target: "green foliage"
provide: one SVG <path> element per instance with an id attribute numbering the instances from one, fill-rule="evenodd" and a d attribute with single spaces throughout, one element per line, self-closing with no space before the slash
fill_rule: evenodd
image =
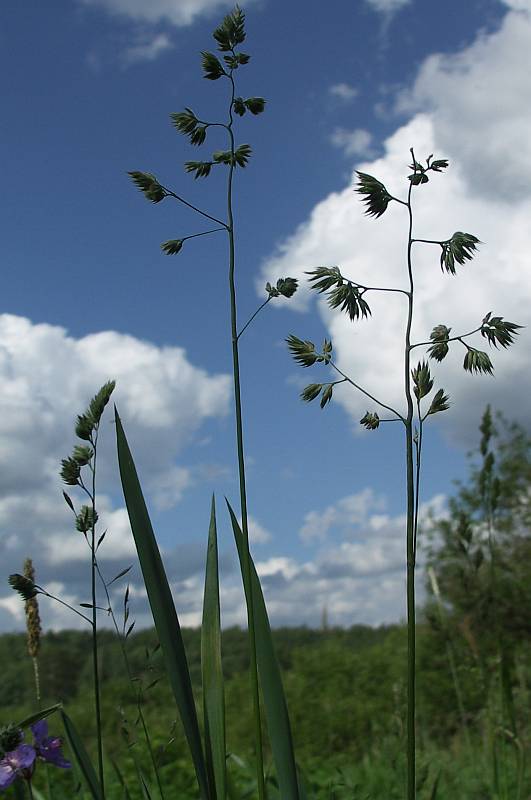
<path id="1" fill-rule="evenodd" d="M 273 643 L 272 634 L 260 582 L 250 555 L 245 553 L 244 536 L 233 511 L 227 500 L 234 535 L 237 548 L 245 594 L 248 601 L 251 594 L 256 634 L 256 653 L 265 713 L 279 788 L 280 795 L 291 800 L 299 800 L 299 790 L 291 727 L 281 674 Z M 247 557 L 249 561 L 249 578 L 247 574 Z"/>
<path id="2" fill-rule="evenodd" d="M 251 155 L 252 151 L 250 145 L 246 144 L 241 144 L 234 152 L 234 165 L 236 166 L 245 167 Z"/>
<path id="3" fill-rule="evenodd" d="M 393 198 L 382 183 L 372 176 L 356 170 L 358 177 L 358 185 L 355 191 L 363 195 L 363 201 L 367 206 L 365 212 L 368 216 L 380 217 L 386 210 L 389 203 Z"/>
<path id="4" fill-rule="evenodd" d="M 76 516 L 75 525 L 77 530 L 83 533 L 86 533 L 93 529 L 98 519 L 98 513 L 92 509 L 94 508 L 84 505 L 80 508 L 80 512 Z"/>
<path id="5" fill-rule="evenodd" d="M 471 260 L 480 241 L 475 235 L 456 231 L 449 240 L 439 242 L 442 250 L 440 259 L 441 271 L 446 270 L 449 274 L 456 275 L 455 263 L 462 265 L 468 260 Z"/>
<path id="6" fill-rule="evenodd" d="M 331 308 L 340 307 L 342 311 L 346 311 L 351 321 L 361 318 L 368 317 L 371 313 L 370 307 L 363 297 L 365 289 L 358 286 L 343 277 L 338 267 L 321 267 L 307 273 L 311 276 L 309 280 L 313 288 L 320 293 L 328 292 L 328 303 Z"/>
<path id="7" fill-rule="evenodd" d="M 263 112 L 265 108 L 265 99 L 261 97 L 251 97 L 244 100 L 242 97 L 236 97 L 233 103 L 233 110 L 237 115 L 242 116 L 249 110 L 253 115 L 257 115 Z"/>
<path id="8" fill-rule="evenodd" d="M 213 34 L 214 39 L 218 42 L 218 49 L 223 52 L 233 51 L 237 45 L 242 43 L 245 39 L 245 13 L 237 6 L 230 14 L 226 15 L 222 23 L 216 29 Z"/>
<path id="9" fill-rule="evenodd" d="M 431 392 L 433 385 L 433 380 L 431 376 L 427 362 L 423 361 L 418 363 L 417 367 L 412 370 L 411 374 L 414 387 L 414 393 L 418 400 L 421 399 Z"/>
<path id="10" fill-rule="evenodd" d="M 515 334 L 522 326 L 506 321 L 501 317 L 492 317 L 490 311 L 483 320 L 481 329 L 481 333 L 488 341 L 491 346 L 498 347 L 498 344 L 505 348 L 513 343 Z"/>
<path id="11" fill-rule="evenodd" d="M 81 472 L 80 465 L 76 459 L 70 457 L 62 460 L 62 466 L 60 474 L 61 478 L 65 484 L 74 486 L 78 485 Z"/>
<path id="12" fill-rule="evenodd" d="M 72 458 L 80 467 L 88 465 L 92 458 L 94 454 L 94 450 L 89 446 L 79 445 L 74 446 Z"/>
<path id="13" fill-rule="evenodd" d="M 163 187 L 159 183 L 154 175 L 150 173 L 146 173 L 138 171 L 130 171 L 129 174 L 137 187 L 144 195 L 147 199 L 154 203 L 157 203 L 164 199 L 167 194 Z"/>
<path id="14" fill-rule="evenodd" d="M 175 240 L 170 240 L 166 241 L 161 244 L 161 248 L 165 254 L 169 255 L 173 255 L 177 254 L 181 251 L 183 244 L 183 239 L 177 239 Z"/>
<path id="15" fill-rule="evenodd" d="M 493 374 L 493 366 L 488 354 L 466 345 L 467 349 L 463 364 L 464 369 L 472 373 L 476 373 Z"/>
<path id="16" fill-rule="evenodd" d="M 264 112 L 265 106 L 265 99 L 261 97 L 248 97 L 244 102 L 246 109 L 250 111 L 252 115 L 257 115 Z"/>
<path id="17" fill-rule="evenodd" d="M 317 398 L 321 392 L 323 388 L 323 384 L 311 384 L 306 386 L 301 395 L 301 399 L 306 402 L 310 402 Z"/>
<path id="18" fill-rule="evenodd" d="M 378 428 L 380 423 L 379 415 L 375 412 L 371 413 L 372 412 L 367 411 L 360 421 L 360 424 L 368 430 L 374 430 Z"/>
<path id="19" fill-rule="evenodd" d="M 105 383 L 98 392 L 92 399 L 86 412 L 78 416 L 75 431 L 77 436 L 83 440 L 92 441 L 92 437 L 94 430 L 98 427 L 104 410 L 109 401 L 115 386 L 115 381 L 113 380 Z M 79 460 L 75 454 L 81 452 L 88 453 L 88 448 L 84 448 L 80 450 L 75 448 L 73 459 L 66 459 L 72 461 L 80 466 Z M 67 483 L 66 477 L 62 478 Z M 67 469 L 66 476 L 69 474 Z M 63 460 L 63 469 L 65 464 Z"/>
<path id="20" fill-rule="evenodd" d="M 307 367 L 314 365 L 316 363 L 323 363 L 327 364 L 330 362 L 332 353 L 332 343 L 325 339 L 323 345 L 323 349 L 322 353 L 316 352 L 314 344 L 308 340 L 301 340 L 291 333 L 286 340 L 288 347 L 292 354 L 294 359 L 302 366 Z"/>
<path id="21" fill-rule="evenodd" d="M 90 794 L 93 800 L 104 800 L 103 792 L 90 758 L 86 750 L 82 739 L 73 721 L 65 711 L 60 711 L 69 748 L 85 781 Z"/>
<path id="22" fill-rule="evenodd" d="M 328 301 L 331 308 L 335 308 L 340 307 L 341 311 L 346 311 L 351 321 L 357 320 L 360 316 L 363 318 L 368 317 L 371 313 L 369 306 L 362 296 L 363 292 L 349 282 L 338 286 L 329 292 Z"/>
<path id="23" fill-rule="evenodd" d="M 155 624 L 165 659 L 166 669 L 186 735 L 195 769 L 201 796 L 206 800 L 210 797 L 208 780 L 187 661 L 178 619 L 166 574 L 154 534 L 134 463 L 118 413 L 115 408 L 118 457 L 121 481 L 132 531 Z"/>
<path id="24" fill-rule="evenodd" d="M 200 177 L 208 177 L 211 171 L 212 166 L 212 162 L 194 161 L 186 161 L 185 164 L 185 170 L 190 173 L 194 172 L 194 178 L 196 179 Z"/>
<path id="25" fill-rule="evenodd" d="M 450 407 L 449 399 L 447 395 L 445 394 L 443 389 L 438 389 L 432 401 L 426 416 L 432 415 L 446 410 Z"/>
<path id="26" fill-rule="evenodd" d="M 211 786 L 215 787 L 215 797 L 226 798 L 226 741 L 224 684 L 222 662 L 218 559 L 217 531 L 214 498 L 212 498 L 211 513 L 208 539 L 201 635 L 201 660 L 206 758 Z"/>
<path id="27" fill-rule="evenodd" d="M 450 336 L 451 328 L 441 324 L 434 327 L 430 335 L 430 339 L 435 343 L 428 348 L 428 355 L 440 363 L 446 356 L 449 350 L 448 344 L 448 340 Z"/>
<path id="28" fill-rule="evenodd" d="M 236 97 L 233 103 L 233 109 L 236 114 L 240 116 L 244 115 L 246 111 L 246 106 L 244 100 L 240 97 Z"/>
<path id="29" fill-rule="evenodd" d="M 266 284 L 265 289 L 271 299 L 281 296 L 288 298 L 292 298 L 298 287 L 298 280 L 290 277 L 286 278 L 278 278 L 275 288 L 268 281 Z"/>
<path id="30" fill-rule="evenodd" d="M 331 401 L 333 394 L 333 388 L 335 384 L 333 382 L 326 384 L 311 384 L 306 387 L 301 394 L 301 399 L 307 402 L 311 402 L 315 399 L 322 393 L 320 404 L 321 410 Z"/>
<path id="31" fill-rule="evenodd" d="M 204 71 L 204 78 L 211 80 L 217 80 L 221 77 L 227 75 L 221 63 L 215 55 L 207 51 L 201 52 L 202 58 L 202 67 Z"/>
<path id="32" fill-rule="evenodd" d="M 436 172 L 440 172 L 448 166 L 448 161 L 445 159 L 436 160 L 430 163 L 433 155 L 429 155 L 426 161 L 426 167 L 425 167 L 413 157 L 413 162 L 409 167 L 415 171 L 407 177 L 413 186 L 418 186 L 427 183 L 429 179 L 426 173 L 431 170 Z"/>
<path id="33" fill-rule="evenodd" d="M 16 573 L 9 576 L 8 581 L 12 588 L 19 593 L 24 601 L 29 601 L 39 593 L 33 580 L 21 574 Z"/>

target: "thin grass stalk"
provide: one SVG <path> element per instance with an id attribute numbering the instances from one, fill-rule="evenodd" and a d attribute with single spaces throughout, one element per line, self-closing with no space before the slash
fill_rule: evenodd
<path id="1" fill-rule="evenodd" d="M 409 225 L 407 255 L 407 264 L 410 289 L 408 295 L 408 315 L 405 336 L 405 355 L 404 362 L 405 390 L 407 402 L 407 416 L 405 422 L 406 444 L 407 540 L 406 550 L 407 554 L 407 720 L 406 724 L 407 734 L 407 800 L 415 800 L 416 791 L 415 766 L 415 714 L 416 666 L 415 609 L 415 532 L 414 528 L 415 508 L 415 493 L 413 451 L 413 415 L 414 409 L 410 381 L 411 332 L 413 313 L 413 296 L 414 286 L 411 255 L 413 218 L 411 204 L 412 183 L 409 184 L 407 204 L 409 219 Z"/>
<path id="2" fill-rule="evenodd" d="M 95 562 L 97 571 L 105 592 L 108 610 L 115 629 L 126 670 L 129 681 L 133 684 L 133 677 L 124 641 L 124 637 L 120 632 L 114 612 L 107 584 L 103 576 L 96 557 Z M 151 762 L 153 767 L 161 800 L 165 800 L 165 798 L 157 762 L 153 749 L 151 739 L 143 713 L 139 693 L 137 693 L 136 707 L 142 727 Z"/>
<path id="3" fill-rule="evenodd" d="M 229 123 L 227 127 L 230 138 L 232 159 L 229 170 L 227 190 L 227 201 L 229 253 L 229 286 L 234 390 L 240 505 L 245 556 L 245 582 L 251 587 L 251 573 L 245 468 L 239 361 L 239 352 L 235 279 L 235 251 L 234 224 L 232 202 L 232 192 L 235 144 L 232 128 L 233 122 L 233 104 L 235 96 L 234 81 L 231 74 L 231 100 L 229 112 Z M 251 690 L 253 697 L 253 705 L 255 729 L 256 767 L 259 800 L 265 800 L 264 768 L 262 731 L 260 709 L 255 627 L 252 590 L 246 594 L 247 600 L 248 634 L 249 638 Z"/>
<path id="4" fill-rule="evenodd" d="M 100 689 L 98 655 L 97 614 L 96 575 L 97 571 L 96 558 L 96 534 L 95 530 L 96 520 L 96 471 L 98 431 L 96 427 L 92 444 L 94 453 L 93 462 L 90 466 L 92 477 L 92 489 L 91 493 L 92 519 L 90 543 L 91 557 L 91 585 L 92 607 L 92 653 L 95 703 L 95 711 L 97 742 L 99 779 L 102 797 L 105 797 L 104 783 L 103 748 L 101 714 Z"/>

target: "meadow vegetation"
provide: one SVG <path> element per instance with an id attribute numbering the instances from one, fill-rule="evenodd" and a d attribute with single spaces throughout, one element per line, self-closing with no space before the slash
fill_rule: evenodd
<path id="1" fill-rule="evenodd" d="M 202 624 L 200 630 L 182 630 L 122 420 L 114 409 L 120 479 L 155 629 L 137 632 L 130 612 L 127 568 L 112 578 L 103 574 L 99 559 L 108 534 L 98 526 L 98 431 L 115 387 L 111 379 L 94 396 L 75 424 L 76 444 L 60 466 L 65 498 L 76 534 L 86 539 L 91 602 L 69 609 L 87 625 L 87 632 L 40 633 L 39 599 L 67 604 L 40 586 L 31 560 L 8 580 L 25 602 L 28 636 L 6 635 L 0 638 L 0 656 L 3 667 L 0 702 L 5 725 L 0 732 L 0 790 L 15 798 L 59 800 L 85 794 L 96 800 L 169 798 L 303 800 L 307 798 L 524 800 L 531 792 L 526 756 L 529 742 L 529 654 L 531 442 L 523 430 L 485 411 L 481 420 L 479 452 L 468 479 L 452 499 L 449 516 L 420 529 L 418 512 L 424 425 L 452 405 L 444 389 L 436 389 L 430 366 L 464 348 L 463 369 L 471 374 L 493 374 L 490 356 L 469 342 L 480 335 L 490 347 L 509 348 L 521 327 L 489 312 L 466 332 L 453 333 L 447 324 L 437 323 L 425 341 L 412 341 L 415 292 L 414 253 L 419 246 L 437 247 L 434 279 L 453 279 L 481 244 L 475 235 L 458 231 L 441 241 L 415 237 L 413 200 L 423 202 L 423 187 L 450 166 L 445 158 L 417 159 L 413 148 L 403 197 L 393 196 L 376 177 L 358 171 L 356 187 L 368 215 L 378 219 L 392 210 L 404 214 L 408 232 L 403 287 L 364 286 L 335 266 L 310 269 L 309 284 L 356 325 L 372 313 L 368 300 L 374 292 L 388 292 L 408 310 L 403 333 L 404 411 L 391 406 L 338 367 L 331 340 L 320 346 L 291 334 L 286 342 L 301 367 L 327 367 L 322 383 L 308 384 L 301 399 L 328 407 L 339 384 L 362 393 L 373 404 L 359 422 L 370 432 L 397 422 L 405 432 L 407 525 L 404 538 L 407 623 L 378 629 L 272 629 L 250 550 L 241 395 L 240 342 L 249 325 L 272 300 L 293 297 L 299 283 L 283 276 L 265 286 L 265 299 L 242 325 L 238 319 L 236 239 L 233 199 L 236 173 L 245 169 L 253 153 L 250 144 L 237 142 L 237 117 L 265 112 L 264 97 L 240 95 L 240 75 L 251 59 L 241 48 L 246 38 L 244 14 L 237 6 L 213 32 L 218 53 L 202 52 L 203 77 L 226 88 L 226 118 L 213 120 L 188 108 L 171 115 L 172 125 L 196 148 L 222 136 L 225 147 L 204 160 L 187 160 L 184 170 L 198 180 L 224 169 L 226 177 L 226 215 L 221 218 L 193 204 L 150 172 L 130 171 L 134 184 L 150 203 L 173 202 L 191 208 L 208 227 L 162 243 L 163 253 L 181 258 L 196 237 L 223 234 L 227 241 L 227 315 L 231 346 L 240 514 L 226 502 L 241 570 L 248 629 L 221 630 L 216 507 L 213 497 L 208 531 Z M 415 578 L 420 553 L 428 598 L 421 610 L 415 596 Z M 113 608 L 111 585 L 125 583 L 120 613 Z M 67 762 L 56 730 L 63 725 Z M 101 629 L 103 613 L 115 630 Z M 416 360 L 417 347 L 427 356 Z"/>

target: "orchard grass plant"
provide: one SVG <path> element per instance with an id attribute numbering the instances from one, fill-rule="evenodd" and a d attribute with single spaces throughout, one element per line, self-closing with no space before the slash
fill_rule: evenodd
<path id="1" fill-rule="evenodd" d="M 181 231 L 161 244 L 163 255 L 184 257 L 196 238 L 223 235 L 227 244 L 227 329 L 230 335 L 239 493 L 239 517 L 226 500 L 242 577 L 248 624 L 249 682 L 253 724 L 252 761 L 247 763 L 227 749 L 226 690 L 223 671 L 216 505 L 212 496 L 209 519 L 200 646 L 201 708 L 196 704 L 185 646 L 176 608 L 122 421 L 115 405 L 114 419 L 121 484 L 158 642 L 146 651 L 144 676 L 137 675 L 128 650 L 133 629 L 129 583 L 121 595 L 121 620 L 113 605 L 118 583 L 132 570 L 130 565 L 109 580 L 100 566 L 99 554 L 109 532 L 100 528 L 97 495 L 97 456 L 101 422 L 116 385 L 112 379 L 103 385 L 74 424 L 78 443 L 60 465 L 64 500 L 72 516 L 75 533 L 87 544 L 89 599 L 75 606 L 38 584 L 33 563 L 28 558 L 21 574 L 10 575 L 9 582 L 25 603 L 28 655 L 32 659 L 37 712 L 0 730 L 0 791 L 14 792 L 13 797 L 40 800 L 45 796 L 34 786 L 33 776 L 40 761 L 47 768 L 46 800 L 63 800 L 51 781 L 48 766 L 74 771 L 92 800 L 174 799 L 161 759 L 175 740 L 171 729 L 162 750 L 155 740 L 146 711 L 147 698 L 160 679 L 153 674 L 153 658 L 159 650 L 191 763 L 183 772 L 193 776 L 192 796 L 203 800 L 340 798 L 395 798 L 438 797 L 441 770 L 436 763 L 434 778 L 425 759 L 416 765 L 416 658 L 415 577 L 423 431 L 427 417 L 448 411 L 451 401 L 443 388 L 435 389 L 429 361 L 441 362 L 456 347 L 464 348 L 463 369 L 472 374 L 493 374 L 490 356 L 470 343 L 470 337 L 480 335 L 490 347 L 509 348 L 521 327 L 489 312 L 471 330 L 455 335 L 447 324 L 437 323 L 425 341 L 411 341 L 414 306 L 413 252 L 417 246 L 437 247 L 441 271 L 452 277 L 473 258 L 480 242 L 476 236 L 459 231 L 440 241 L 413 236 L 413 194 L 449 166 L 446 159 L 418 161 L 412 148 L 406 199 L 395 197 L 373 176 L 358 171 L 357 189 L 368 215 L 378 219 L 394 204 L 403 207 L 408 225 L 405 288 L 366 286 L 344 275 L 339 266 L 319 267 L 308 273 L 311 288 L 327 297 L 330 307 L 345 313 L 354 324 L 371 316 L 370 292 L 389 292 L 408 306 L 403 355 L 405 411 L 394 408 L 340 369 L 335 361 L 332 342 L 325 339 L 319 350 L 313 342 L 290 335 L 286 341 L 295 360 L 305 368 L 321 365 L 331 371 L 322 382 L 309 384 L 300 395 L 307 403 L 318 400 L 322 410 L 331 402 L 337 385 L 350 385 L 375 404 L 359 421 L 369 431 L 394 421 L 404 426 L 406 459 L 407 693 L 404 749 L 401 725 L 382 736 L 381 761 L 372 769 L 342 763 L 333 782 L 324 777 L 310 788 L 296 761 L 284 687 L 261 587 L 250 550 L 239 349 L 245 332 L 267 305 L 281 297 L 290 299 L 298 288 L 298 280 L 287 276 L 266 284 L 263 302 L 241 316 L 237 293 L 237 228 L 233 207 L 235 186 L 252 159 L 252 146 L 238 139 L 238 121 L 242 116 L 258 117 L 266 110 L 266 99 L 247 92 L 244 76 L 251 57 L 242 48 L 246 40 L 245 15 L 237 5 L 213 32 L 216 52 L 201 52 L 202 76 L 224 92 L 226 111 L 221 120 L 189 106 L 171 115 L 172 126 L 195 148 L 211 148 L 205 158 L 185 161 L 187 178 L 203 181 L 216 172 L 224 174 L 224 214 L 214 213 L 187 200 L 183 191 L 148 171 L 131 170 L 130 179 L 149 203 L 174 202 L 196 213 L 199 230 Z M 38 595 L 62 604 L 87 625 L 91 642 L 93 741 L 59 703 L 43 709 L 39 657 L 41 634 Z M 102 699 L 101 614 L 109 620 L 116 635 L 135 718 L 133 723 L 124 707 L 117 708 L 117 721 L 104 724 Z M 485 426 L 483 495 L 491 563 L 497 559 L 494 530 L 499 489 L 492 475 L 488 421 Z M 455 652 L 450 641 L 447 651 L 463 731 L 468 735 L 464 702 L 460 687 Z M 126 763 L 106 748 L 106 731 L 116 722 L 127 750 Z M 56 714 L 61 718 L 70 761 L 63 755 L 63 739 L 49 734 L 47 718 Z M 430 573 L 440 627 L 447 623 L 437 575 Z M 388 770 L 388 761 L 406 765 L 406 786 Z M 510 668 L 501 655 L 500 680 L 506 688 Z M 518 800 L 523 792 L 523 759 L 519 763 Z M 414 350 L 424 348 L 427 356 L 417 361 Z M 270 751 L 274 768 L 272 774 L 264 756 Z M 504 650 L 500 627 L 499 654 Z M 492 571 L 491 588 L 494 592 L 496 577 Z M 78 783 L 69 796 L 81 791 Z M 173 767 L 183 771 L 180 760 Z"/>
<path id="2" fill-rule="evenodd" d="M 414 364 L 413 351 L 417 348 L 427 348 L 427 356 L 436 362 L 442 362 L 456 342 L 465 349 L 463 369 L 472 374 L 493 374 L 493 366 L 488 354 L 465 341 L 480 333 L 490 346 L 506 348 L 512 344 L 520 326 L 488 312 L 472 330 L 454 335 L 446 324 L 436 324 L 426 341 L 412 342 L 411 336 L 414 308 L 414 289 L 413 252 L 415 244 L 425 244 L 440 247 L 439 262 L 442 272 L 456 277 L 457 269 L 473 258 L 480 241 L 475 235 L 458 231 L 445 240 L 434 240 L 415 237 L 413 231 L 413 192 L 428 183 L 433 173 L 440 173 L 448 167 L 448 161 L 428 156 L 424 163 L 418 162 L 411 147 L 411 162 L 406 199 L 394 197 L 377 178 L 359 171 L 356 189 L 366 207 L 364 213 L 377 219 L 383 215 L 391 204 L 402 206 L 407 213 L 408 237 L 405 259 L 407 288 L 366 286 L 343 274 L 338 266 L 318 268 L 308 273 L 311 287 L 318 292 L 326 294 L 329 307 L 343 311 L 353 323 L 366 318 L 372 313 L 366 297 L 372 292 L 386 292 L 404 296 L 407 307 L 407 320 L 404 335 L 403 361 L 405 413 L 396 409 L 353 380 L 338 367 L 334 360 L 332 342 L 325 339 L 320 350 L 310 341 L 289 335 L 287 344 L 296 362 L 306 368 L 322 363 L 341 377 L 335 380 L 309 384 L 300 395 L 304 401 L 311 402 L 319 398 L 321 410 L 332 400 L 335 387 L 340 384 L 348 384 L 373 402 L 377 408 L 366 412 L 359 422 L 368 430 L 375 431 L 382 423 L 397 422 L 403 425 L 405 435 L 407 524 L 406 537 L 408 647 L 407 652 L 407 800 L 414 800 L 417 792 L 416 751 L 416 672 L 415 575 L 423 430 L 427 417 L 447 411 L 450 406 L 449 397 L 441 387 L 432 394 L 434 383 L 428 360 L 423 359 Z M 381 418 L 381 408 L 387 414 Z"/>

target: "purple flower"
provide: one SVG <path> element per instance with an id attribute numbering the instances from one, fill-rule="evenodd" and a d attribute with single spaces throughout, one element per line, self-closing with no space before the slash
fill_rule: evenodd
<path id="1" fill-rule="evenodd" d="M 30 777 L 36 757 L 36 752 L 33 746 L 21 744 L 15 750 L 5 753 L 4 757 L 0 760 L 0 790 L 6 789 L 14 782 L 17 777 Z"/>
<path id="2" fill-rule="evenodd" d="M 61 738 L 48 736 L 48 725 L 47 720 L 43 719 L 30 726 L 34 739 L 33 746 L 37 757 L 60 768 L 71 768 L 71 763 L 64 758 L 62 751 L 62 742 Z"/>

